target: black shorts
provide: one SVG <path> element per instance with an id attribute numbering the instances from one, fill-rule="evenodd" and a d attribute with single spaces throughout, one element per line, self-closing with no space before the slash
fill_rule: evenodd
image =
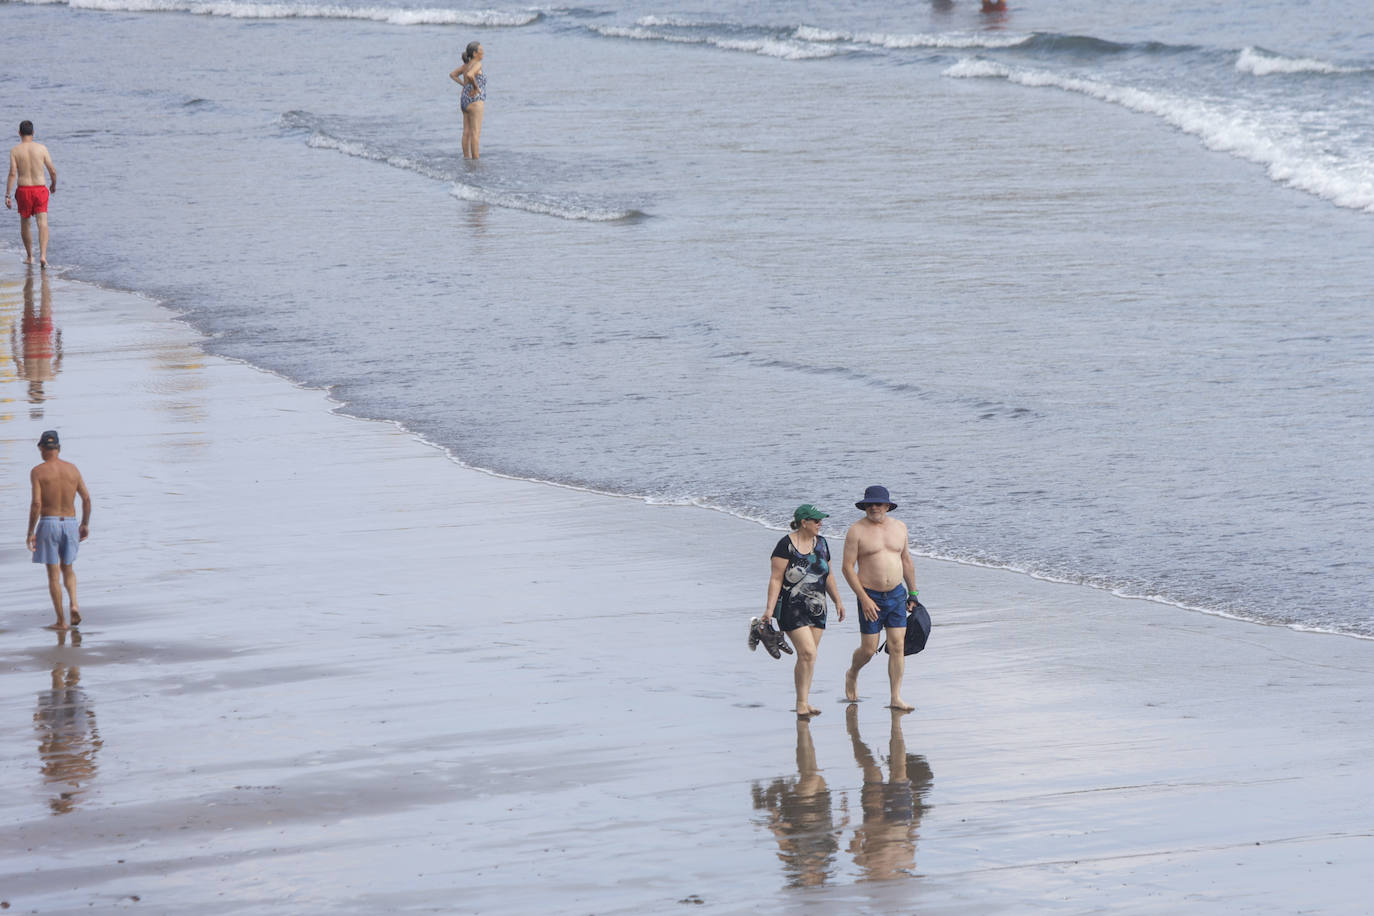
<path id="1" fill-rule="evenodd" d="M 782 631 L 787 632 L 803 627 L 813 627 L 821 629 L 826 628 L 827 608 L 825 601 L 784 600 L 780 602 L 775 615 Z"/>

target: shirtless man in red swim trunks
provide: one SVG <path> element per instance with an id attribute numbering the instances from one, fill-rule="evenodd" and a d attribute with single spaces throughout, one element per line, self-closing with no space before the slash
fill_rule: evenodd
<path id="1" fill-rule="evenodd" d="M 40 266 L 47 268 L 47 251 L 49 235 L 47 213 L 49 195 L 56 191 L 56 172 L 47 148 L 33 140 L 33 126 L 31 121 L 23 120 L 19 127 L 20 143 L 11 148 L 9 170 L 6 187 L 5 206 L 10 210 L 17 202 L 21 221 L 21 235 L 26 253 L 25 264 L 33 264 L 30 218 L 36 216 L 39 230 Z M 45 169 L 49 180 L 48 186 L 44 182 Z"/>

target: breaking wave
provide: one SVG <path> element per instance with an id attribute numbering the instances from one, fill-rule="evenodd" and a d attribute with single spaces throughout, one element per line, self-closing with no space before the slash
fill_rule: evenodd
<path id="1" fill-rule="evenodd" d="M 331 4 L 299 3 L 255 3 L 242 0 L 109 0 L 16 0 L 34 5 L 64 5 L 77 9 L 117 12 L 176 12 L 241 19 L 331 19 L 381 22 L 396 25 L 457 25 L 475 27 L 516 27 L 538 22 L 542 14 L 536 10 L 524 9 L 501 10 L 495 9 L 465 10 L 460 9 L 371 6 L 356 7 Z"/>
<path id="2" fill-rule="evenodd" d="M 1304 139 L 1297 125 L 1285 123 L 1284 113 L 1258 111 L 1154 91 L 1119 86 L 1099 80 L 1068 76 L 1039 69 L 1013 67 L 987 60 L 965 59 L 945 70 L 943 75 L 954 78 L 996 78 L 1029 87 L 1051 87 L 1090 96 L 1131 110 L 1156 116 L 1182 131 L 1198 137 L 1209 148 L 1265 166 L 1270 179 L 1314 195 L 1343 207 L 1374 212 L 1374 159 L 1336 156 Z"/>
<path id="3" fill-rule="evenodd" d="M 1265 76 L 1275 74 L 1295 74 L 1299 73 L 1336 74 L 1369 72 L 1361 68 L 1341 66 L 1320 60 L 1305 58 L 1289 58 L 1264 52 L 1252 47 L 1246 47 L 1239 54 L 1235 64 L 1236 70 L 1258 76 Z"/>

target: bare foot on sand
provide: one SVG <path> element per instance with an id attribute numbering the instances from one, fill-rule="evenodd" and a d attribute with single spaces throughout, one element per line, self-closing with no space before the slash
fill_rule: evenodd
<path id="1" fill-rule="evenodd" d="M 80 624 L 82 620 L 79 610 L 75 607 L 72 607 L 70 612 L 71 624 L 74 627 Z"/>
<path id="2" fill-rule="evenodd" d="M 900 698 L 896 698 L 889 704 L 889 708 L 895 710 L 903 712 L 908 712 L 913 711 L 915 707 L 907 703 Z"/>
<path id="3" fill-rule="evenodd" d="M 46 270 L 48 265 L 45 259 L 40 261 L 40 266 L 42 270 Z"/>
<path id="4" fill-rule="evenodd" d="M 849 702 L 858 702 L 859 698 L 857 694 L 857 673 L 852 668 L 846 671 L 845 680 L 845 699 Z"/>
<path id="5" fill-rule="evenodd" d="M 66 631 L 70 629 L 68 626 L 61 624 L 55 624 L 49 625 L 44 628 L 56 631 Z"/>

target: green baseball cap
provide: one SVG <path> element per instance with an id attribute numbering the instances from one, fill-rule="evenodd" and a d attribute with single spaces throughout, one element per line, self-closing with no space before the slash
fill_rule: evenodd
<path id="1" fill-rule="evenodd" d="M 794 511 L 794 520 L 799 522 L 807 519 L 820 520 L 829 516 L 817 509 L 814 505 L 808 504 L 803 504 Z"/>

